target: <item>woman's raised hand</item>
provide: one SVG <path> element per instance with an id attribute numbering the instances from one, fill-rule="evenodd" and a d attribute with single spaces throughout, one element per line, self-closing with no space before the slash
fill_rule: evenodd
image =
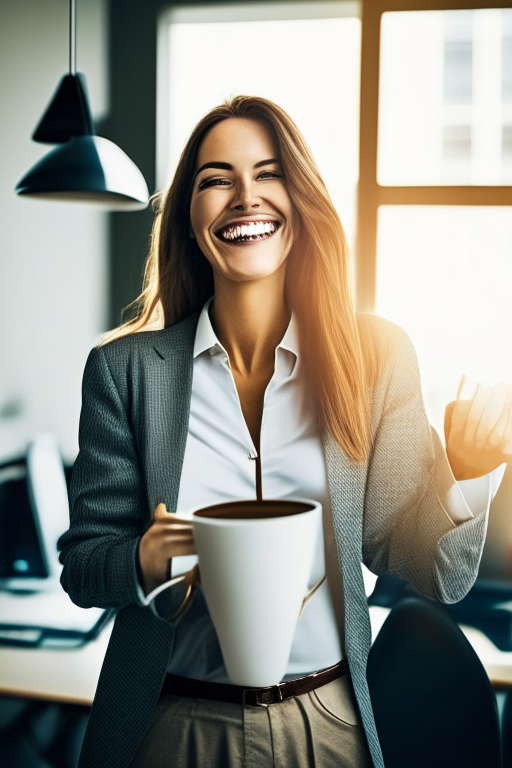
<path id="1" fill-rule="evenodd" d="M 447 455 L 456 480 L 472 479 L 486 474 L 512 458 L 512 387 L 501 382 L 493 387 L 478 386 L 474 397 L 470 400 L 459 399 L 448 404 L 445 413 L 445 434 Z"/>
<path id="2" fill-rule="evenodd" d="M 196 554 L 192 526 L 189 521 L 181 519 L 175 515 L 167 512 L 165 504 L 161 503 L 156 508 L 152 525 L 148 528 L 140 540 L 138 553 L 140 569 L 143 581 L 142 586 L 146 595 L 169 578 L 169 559 L 178 556 Z"/>

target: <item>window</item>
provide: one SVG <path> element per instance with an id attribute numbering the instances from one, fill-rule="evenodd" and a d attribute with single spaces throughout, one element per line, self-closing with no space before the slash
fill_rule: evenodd
<path id="1" fill-rule="evenodd" d="M 511 122 L 509 112 L 512 62 L 510 29 L 512 9 L 490 9 L 385 13 L 382 18 L 381 45 L 379 152 L 378 178 L 380 184 L 511 184 L 509 139 Z"/>
<path id="2" fill-rule="evenodd" d="M 374 311 L 403 326 L 412 338 L 418 354 L 427 409 L 432 422 L 442 434 L 444 406 L 455 397 L 462 373 L 482 381 L 512 380 L 512 366 L 508 352 L 512 327 L 509 294 L 512 287 L 512 195 L 510 118 L 512 57 L 512 10 L 498 1 L 495 8 L 479 8 L 475 2 L 377 0 L 363 4 L 360 170 L 357 243 L 358 299 L 360 309 Z"/>
<path id="3" fill-rule="evenodd" d="M 404 327 L 412 338 L 420 362 L 423 390 L 431 421 L 442 436 L 444 408 L 455 396 L 462 373 L 480 381 L 512 381 L 512 357 L 509 353 L 512 324 L 512 207 L 488 206 L 380 206 L 378 217 L 377 272 L 377 293 L 376 312 Z"/>

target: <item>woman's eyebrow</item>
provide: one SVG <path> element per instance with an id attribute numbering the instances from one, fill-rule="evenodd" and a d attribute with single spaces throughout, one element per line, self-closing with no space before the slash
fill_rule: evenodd
<path id="1" fill-rule="evenodd" d="M 232 171 L 234 169 L 232 165 L 228 163 L 219 161 L 214 161 L 212 162 L 206 163 L 200 167 L 196 173 L 196 176 L 204 170 L 209 169 L 219 169 Z M 252 167 L 257 168 L 270 164 L 279 163 L 279 160 L 275 158 L 261 160 Z"/>
<path id="2" fill-rule="evenodd" d="M 225 162 L 216 161 L 206 163 L 200 167 L 196 173 L 196 176 L 201 172 L 206 169 L 210 169 L 210 168 L 227 170 L 232 171 L 234 167 L 230 164 Z"/>
<path id="3" fill-rule="evenodd" d="M 254 168 L 258 168 L 266 165 L 278 163 L 279 165 L 280 161 L 276 158 L 273 158 L 269 159 L 260 161 L 254 165 Z"/>

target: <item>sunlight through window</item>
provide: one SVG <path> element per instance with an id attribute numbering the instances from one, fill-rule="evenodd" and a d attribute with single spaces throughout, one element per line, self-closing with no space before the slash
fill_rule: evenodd
<path id="1" fill-rule="evenodd" d="M 512 329 L 512 208 L 498 207 L 384 206 L 379 209 L 377 292 L 377 313 L 402 326 L 410 334 L 419 357 L 423 388 L 429 415 L 435 427 L 442 432 L 444 407 L 455 398 L 462 373 L 475 379 L 492 383 L 502 380 L 512 383 L 512 357 L 510 353 L 510 333 Z"/>
<path id="2" fill-rule="evenodd" d="M 382 18 L 381 45 L 378 179 L 382 185 L 507 184 L 512 183 L 512 9 L 484 9 L 470 11 L 434 11 L 385 13 Z"/>

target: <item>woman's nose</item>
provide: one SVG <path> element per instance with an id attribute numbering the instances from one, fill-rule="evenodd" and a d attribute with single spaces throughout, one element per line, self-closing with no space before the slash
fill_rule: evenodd
<path id="1" fill-rule="evenodd" d="M 236 188 L 235 196 L 231 204 L 230 208 L 241 210 L 248 209 L 259 206 L 260 202 L 252 184 L 249 182 L 241 182 Z"/>

